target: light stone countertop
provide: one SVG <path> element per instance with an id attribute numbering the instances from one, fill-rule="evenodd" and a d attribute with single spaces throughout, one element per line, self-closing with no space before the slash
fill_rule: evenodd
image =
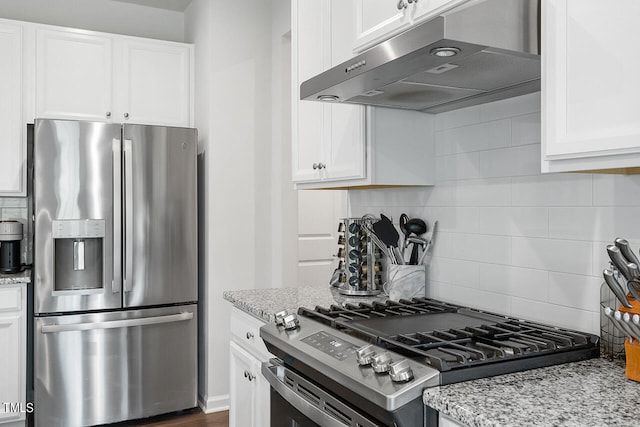
<path id="1" fill-rule="evenodd" d="M 577 362 L 426 389 L 423 394 L 423 403 L 470 427 L 555 426 L 569 427 L 610 426 L 624 427 L 640 426 L 640 383 L 624 378 L 624 363 L 616 363 L 600 358 Z M 223 298 L 239 308 L 266 322 L 273 322 L 275 313 L 284 309 L 295 312 L 299 306 L 314 309 L 317 305 L 327 307 L 333 304 L 356 303 L 361 301 L 386 300 L 386 296 L 354 298 L 340 295 L 335 288 L 313 288 L 305 287 L 224 291 Z"/>
<path id="2" fill-rule="evenodd" d="M 21 272 L 12 274 L 8 274 L 0 273 L 0 286 L 4 285 L 22 283 L 31 283 L 31 269 L 27 269 Z"/>

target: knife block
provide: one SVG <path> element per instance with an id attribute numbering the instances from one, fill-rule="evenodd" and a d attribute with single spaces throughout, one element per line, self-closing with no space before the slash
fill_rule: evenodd
<path id="1" fill-rule="evenodd" d="M 627 338 L 624 343 L 625 353 L 626 357 L 625 372 L 625 377 L 635 381 L 640 382 L 640 344 L 637 340 L 632 342 Z M 632 306 L 632 308 L 627 308 L 621 305 L 618 310 L 622 312 L 626 312 L 632 314 L 640 314 L 640 301 L 636 300 L 629 292 L 627 299 Z"/>

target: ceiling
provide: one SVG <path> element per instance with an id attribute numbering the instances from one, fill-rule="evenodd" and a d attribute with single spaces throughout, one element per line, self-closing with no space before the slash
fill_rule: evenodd
<path id="1" fill-rule="evenodd" d="M 112 0 L 121 2 L 135 4 L 145 6 L 176 11 L 183 12 L 192 0 Z"/>

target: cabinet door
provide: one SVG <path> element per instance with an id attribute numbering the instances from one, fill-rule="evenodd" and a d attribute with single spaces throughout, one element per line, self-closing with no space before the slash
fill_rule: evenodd
<path id="1" fill-rule="evenodd" d="M 2 351 L 0 351 L 0 395 L 0 403 L 8 403 L 15 405 L 13 409 L 9 408 L 5 405 L 0 404 L 0 423 L 7 421 L 15 421 L 24 418 L 25 404 L 25 379 L 26 373 L 25 366 L 26 348 L 25 350 L 24 307 L 23 288 L 11 287 L 0 288 L 0 343 L 2 343 Z"/>
<path id="2" fill-rule="evenodd" d="M 36 117 L 44 118 L 74 119 L 96 121 L 110 121 L 113 109 L 112 54 L 112 42 L 110 38 L 84 33 L 79 30 L 55 30 L 39 28 L 36 35 Z"/>
<path id="3" fill-rule="evenodd" d="M 0 132 L 0 163 L 0 196 L 20 196 L 25 194 L 26 154 L 24 139 L 24 123 L 22 119 L 23 91 L 22 51 L 23 47 L 23 41 L 22 26 L 0 23 L 0 56 L 2 60 L 0 64 Z"/>
<path id="4" fill-rule="evenodd" d="M 118 94 L 123 97 L 118 111 L 119 116 L 116 121 L 137 123 L 187 127 L 191 126 L 191 104 L 192 80 L 191 73 L 192 47 L 165 42 L 155 42 L 124 40 L 122 42 L 120 85 L 121 89 Z"/>
<path id="5" fill-rule="evenodd" d="M 235 343 L 231 341 L 230 346 L 230 397 L 229 420 L 229 426 L 233 427 L 256 426 L 257 419 L 256 414 L 257 386 L 256 379 L 261 375 L 260 371 L 255 371 L 256 365 L 260 363 L 252 356 Z M 263 421 L 268 425 L 268 420 Z"/>
<path id="6" fill-rule="evenodd" d="M 620 0 L 613 4 L 595 0 L 545 0 L 543 4 L 542 87 L 543 171 L 560 171 L 639 166 L 640 140 L 640 124 L 637 113 L 640 109 L 640 81 L 637 77 L 637 70 L 640 66 L 640 58 L 635 54 L 640 36 L 636 18 L 640 15 L 640 2 L 633 0 Z M 557 168 L 553 166 L 554 160 L 568 165 Z"/>
<path id="7" fill-rule="evenodd" d="M 323 170 L 318 168 L 319 163 L 327 162 L 323 158 L 323 147 L 328 144 L 329 136 L 326 126 L 331 107 L 318 102 L 301 101 L 299 96 L 301 83 L 328 68 L 330 61 L 330 45 L 328 35 L 328 2 L 324 0 L 300 0 L 292 2 L 292 80 L 293 84 L 292 93 L 292 178 L 294 182 L 302 182 L 322 179 Z"/>
<path id="8" fill-rule="evenodd" d="M 354 0 L 356 13 L 355 18 L 356 38 L 353 47 L 355 51 L 360 52 L 412 26 L 410 17 L 413 6 L 407 7 L 397 7 L 406 3 L 406 0 Z"/>

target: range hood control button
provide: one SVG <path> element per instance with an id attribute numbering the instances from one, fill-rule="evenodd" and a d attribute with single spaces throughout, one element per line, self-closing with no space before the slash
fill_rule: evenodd
<path id="1" fill-rule="evenodd" d="M 373 370 L 377 373 L 385 373 L 389 371 L 392 360 L 390 354 L 387 352 L 383 352 L 372 357 L 371 363 Z"/>
<path id="2" fill-rule="evenodd" d="M 356 358 L 359 365 L 363 366 L 371 364 L 372 360 L 372 357 L 376 354 L 372 345 L 368 344 L 356 350 Z"/>
<path id="3" fill-rule="evenodd" d="M 389 365 L 389 373 L 390 377 L 393 382 L 405 382 L 411 380 L 414 376 L 412 370 L 409 365 L 408 361 L 406 359 L 402 359 Z"/>
<path id="4" fill-rule="evenodd" d="M 282 319 L 284 328 L 287 330 L 293 330 L 299 327 L 299 321 L 296 315 L 294 314 L 289 314 Z"/>

